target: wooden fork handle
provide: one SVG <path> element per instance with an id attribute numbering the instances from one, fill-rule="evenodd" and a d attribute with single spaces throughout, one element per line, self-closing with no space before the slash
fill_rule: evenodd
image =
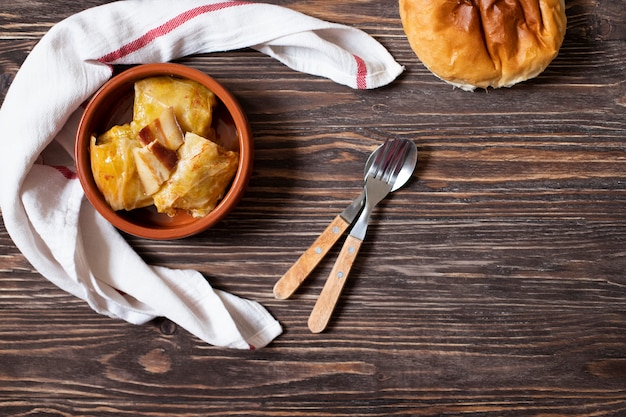
<path id="1" fill-rule="evenodd" d="M 326 327 L 330 319 L 345 283 L 362 243 L 361 240 L 352 236 L 348 236 L 344 244 L 333 268 L 324 286 L 308 320 L 308 326 L 311 332 L 316 333 L 322 332 Z"/>
<path id="2" fill-rule="evenodd" d="M 285 299 L 291 296 L 293 293 L 313 270 L 334 244 L 350 225 L 342 217 L 338 215 L 334 219 L 319 236 L 315 241 L 300 257 L 291 267 L 276 283 L 273 289 L 274 296 L 279 299 Z"/>

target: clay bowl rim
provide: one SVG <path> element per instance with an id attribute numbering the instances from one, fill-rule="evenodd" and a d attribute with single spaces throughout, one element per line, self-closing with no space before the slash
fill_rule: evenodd
<path id="1" fill-rule="evenodd" d="M 191 236 L 204 231 L 221 221 L 237 206 L 247 187 L 253 168 L 253 139 L 250 124 L 237 99 L 223 86 L 213 78 L 197 69 L 176 63 L 154 63 L 137 65 L 125 70 L 109 79 L 92 97 L 86 106 L 78 126 L 75 145 L 75 155 L 77 175 L 87 198 L 94 208 L 108 221 L 119 230 L 138 237 L 157 240 L 172 240 Z M 90 157 L 88 150 L 90 137 L 94 133 L 104 133 L 92 131 L 99 125 L 106 123 L 96 117 L 99 110 L 105 111 L 108 118 L 112 112 L 108 106 L 113 106 L 116 99 L 128 94 L 128 90 L 133 88 L 134 82 L 148 77 L 164 75 L 194 80 L 208 87 L 215 94 L 231 116 L 237 131 L 240 157 L 238 168 L 229 189 L 213 211 L 202 218 L 193 219 L 188 215 L 180 213 L 175 216 L 187 217 L 185 221 L 177 223 L 175 219 L 170 224 L 164 225 L 139 224 L 130 217 L 115 211 L 109 206 L 95 184 L 91 171 Z M 156 216 L 167 216 L 162 213 Z"/>

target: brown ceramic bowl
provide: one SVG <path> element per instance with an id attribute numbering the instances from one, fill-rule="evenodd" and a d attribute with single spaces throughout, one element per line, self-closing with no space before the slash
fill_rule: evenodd
<path id="1" fill-rule="evenodd" d="M 113 77 L 98 90 L 87 105 L 79 125 L 75 146 L 75 154 L 77 173 L 82 186 L 88 199 L 98 212 L 119 230 L 139 237 L 162 240 L 182 238 L 196 234 L 216 224 L 231 212 L 240 200 L 246 188 L 253 166 L 253 139 L 247 118 L 233 95 L 211 77 L 195 69 L 178 64 L 166 63 L 138 65 Z M 213 126 L 217 134 L 217 141 L 225 147 L 240 152 L 239 166 L 232 183 L 221 201 L 214 210 L 202 218 L 194 218 L 185 212 L 179 212 L 173 217 L 158 213 L 154 206 L 128 211 L 113 211 L 98 189 L 92 175 L 89 150 L 90 138 L 93 134 L 102 134 L 113 126 L 131 122 L 134 96 L 134 83 L 140 79 L 164 75 L 190 79 L 207 86 L 219 98 L 219 104 L 214 114 Z"/>

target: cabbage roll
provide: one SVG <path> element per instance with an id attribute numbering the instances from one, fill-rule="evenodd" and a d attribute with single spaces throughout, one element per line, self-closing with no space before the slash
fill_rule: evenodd
<path id="1" fill-rule="evenodd" d="M 158 211 L 173 217 L 176 213 L 177 209 L 186 210 L 194 217 L 203 217 L 214 209 L 225 193 L 238 168 L 239 153 L 228 150 L 207 139 L 192 133 L 187 133 L 183 144 L 178 151 L 179 159 L 176 168 L 169 179 L 158 192 L 153 195 L 155 205 Z"/>
<path id="2" fill-rule="evenodd" d="M 217 104 L 217 99 L 214 93 L 202 85 L 194 81 L 166 76 L 145 78 L 135 83 L 135 92 L 133 112 L 133 126 L 137 131 L 157 118 L 169 107 L 173 108 L 177 120 L 184 133 L 191 132 L 206 138 L 212 137 L 211 125 L 212 121 L 213 109 Z"/>
<path id="3" fill-rule="evenodd" d="M 98 137 L 92 135 L 90 147 L 91 168 L 97 187 L 113 210 L 130 210 L 150 205 L 153 201 L 151 197 L 145 194 L 137 172 L 133 150 L 140 146 L 135 133 L 127 123 L 126 125 L 116 126 Z"/>

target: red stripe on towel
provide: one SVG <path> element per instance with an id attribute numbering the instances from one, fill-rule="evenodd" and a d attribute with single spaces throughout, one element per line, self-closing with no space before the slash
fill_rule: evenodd
<path id="1" fill-rule="evenodd" d="M 62 174 L 66 179 L 71 180 L 76 179 L 78 175 L 67 167 L 63 166 L 53 166 L 56 170 Z"/>
<path id="2" fill-rule="evenodd" d="M 365 62 L 360 56 L 354 55 L 355 60 L 357 64 L 357 73 L 356 84 L 358 89 L 367 89 L 367 79 L 366 81 L 367 73 L 367 67 Z"/>
<path id="3" fill-rule="evenodd" d="M 240 1 L 227 1 L 218 3 L 200 6 L 186 11 L 182 13 L 161 25 L 147 32 L 138 38 L 124 45 L 120 48 L 105 55 L 98 58 L 98 62 L 107 63 L 113 62 L 130 54 L 146 46 L 156 39 L 171 32 L 185 23 L 203 14 L 214 12 L 232 7 L 250 4 L 250 2 Z"/>

